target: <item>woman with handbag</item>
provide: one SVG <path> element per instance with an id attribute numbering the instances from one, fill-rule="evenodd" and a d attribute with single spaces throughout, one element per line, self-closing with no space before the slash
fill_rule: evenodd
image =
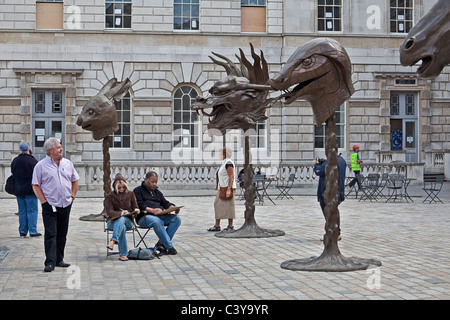
<path id="1" fill-rule="evenodd" d="M 220 224 L 220 219 L 228 219 L 228 226 L 222 230 L 223 232 L 232 231 L 234 227 L 233 225 L 233 221 L 235 217 L 235 198 L 236 182 L 234 176 L 235 166 L 231 158 L 232 152 L 229 147 L 223 147 L 220 151 L 221 158 L 223 161 L 216 175 L 217 182 L 216 186 L 217 192 L 214 204 L 215 214 L 215 219 L 216 221 L 214 226 L 208 229 L 208 231 L 221 231 Z"/>
<path id="2" fill-rule="evenodd" d="M 139 213 L 138 205 L 134 193 L 128 190 L 128 187 L 124 178 L 119 172 L 115 177 L 113 184 L 113 191 L 109 193 L 106 199 L 107 222 L 108 228 L 113 230 L 113 234 L 107 247 L 109 250 L 113 250 L 114 244 L 118 243 L 119 251 L 119 260 L 123 261 L 127 261 L 128 247 L 126 237 L 126 231 L 132 229 L 133 226 L 131 218 L 128 214 L 133 213 Z"/>

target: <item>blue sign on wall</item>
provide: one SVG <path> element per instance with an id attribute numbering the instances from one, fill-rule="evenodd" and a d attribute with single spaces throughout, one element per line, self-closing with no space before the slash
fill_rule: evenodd
<path id="1" fill-rule="evenodd" d="M 402 131 L 400 130 L 394 130 L 392 133 L 392 149 L 395 150 L 401 150 L 402 148 Z"/>

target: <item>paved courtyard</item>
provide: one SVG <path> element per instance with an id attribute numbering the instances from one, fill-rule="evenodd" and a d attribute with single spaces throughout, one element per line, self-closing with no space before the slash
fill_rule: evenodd
<path id="1" fill-rule="evenodd" d="M 339 246 L 343 256 L 379 259 L 383 263 L 380 268 L 340 273 L 290 271 L 279 267 L 283 261 L 320 255 L 324 247 L 320 239 L 323 233 L 324 219 L 316 200 L 314 187 L 298 190 L 293 200 L 276 200 L 276 206 L 267 201 L 264 205 L 256 205 L 256 220 L 260 227 L 285 230 L 285 236 L 256 239 L 223 239 L 205 230 L 214 223 L 213 195 L 200 195 L 180 196 L 187 191 L 166 191 L 166 197 L 175 204 L 186 206 L 181 210 L 182 224 L 174 239 L 174 244 L 179 254 L 149 261 L 119 261 L 117 256 L 106 257 L 106 239 L 102 222 L 88 222 L 79 220 L 80 216 L 102 212 L 102 199 L 80 195 L 73 204 L 65 260 L 73 265 L 70 269 L 57 268 L 51 273 L 43 273 L 44 250 L 42 238 L 18 238 L 17 204 L 14 197 L 3 194 L 0 200 L 0 246 L 7 247 L 10 251 L 0 262 L 0 300 L 58 299 L 93 299 L 232 300 L 350 299 L 450 299 L 450 251 L 448 247 L 447 233 L 450 228 L 450 184 L 446 183 L 441 196 L 445 204 L 422 204 L 423 197 L 420 186 L 413 186 L 410 193 L 414 202 L 391 203 L 363 201 L 349 198 L 340 205 L 342 237 Z M 243 223 L 244 201 L 237 201 L 237 217 L 234 225 L 239 228 Z M 157 240 L 152 230 L 147 237 L 148 243 L 154 244 Z M 38 230 L 43 233 L 42 217 L 38 216 Z"/>

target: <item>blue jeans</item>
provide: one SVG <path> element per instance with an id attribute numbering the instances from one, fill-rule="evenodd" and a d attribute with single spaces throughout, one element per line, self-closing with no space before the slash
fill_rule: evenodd
<path id="1" fill-rule="evenodd" d="M 21 235 L 25 235 L 29 232 L 30 235 L 37 234 L 38 204 L 38 198 L 33 194 L 25 197 L 21 197 L 17 196 L 18 209 L 19 219 L 19 232 Z"/>
<path id="2" fill-rule="evenodd" d="M 172 241 L 171 241 L 175 233 L 179 227 L 181 223 L 181 219 L 178 215 L 174 214 L 168 214 L 157 216 L 148 214 L 141 218 L 138 222 L 139 225 L 148 227 L 152 227 L 155 233 L 158 237 L 160 241 L 166 249 L 172 248 L 173 246 Z M 167 229 L 164 227 L 167 226 Z"/>
<path id="3" fill-rule="evenodd" d="M 111 220 L 107 222 L 108 229 L 113 230 L 113 234 L 110 240 L 112 240 L 118 243 L 119 253 L 120 256 L 128 256 L 128 249 L 126 235 L 126 231 L 131 230 L 133 226 L 131 220 L 123 216 L 115 220 Z"/>

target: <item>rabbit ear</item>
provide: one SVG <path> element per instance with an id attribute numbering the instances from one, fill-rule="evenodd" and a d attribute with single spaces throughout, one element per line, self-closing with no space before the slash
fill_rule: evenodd
<path id="1" fill-rule="evenodd" d="M 106 97 L 111 100 L 112 99 L 119 101 L 124 96 L 125 96 L 128 91 L 131 87 L 132 85 L 131 81 L 127 78 L 124 81 L 117 85 L 113 87 L 107 92 L 105 94 Z"/>
<path id="2" fill-rule="evenodd" d="M 106 96 L 116 84 L 117 83 L 117 79 L 116 78 L 112 78 L 104 85 L 97 95 L 102 96 L 100 95 L 104 95 Z"/>

